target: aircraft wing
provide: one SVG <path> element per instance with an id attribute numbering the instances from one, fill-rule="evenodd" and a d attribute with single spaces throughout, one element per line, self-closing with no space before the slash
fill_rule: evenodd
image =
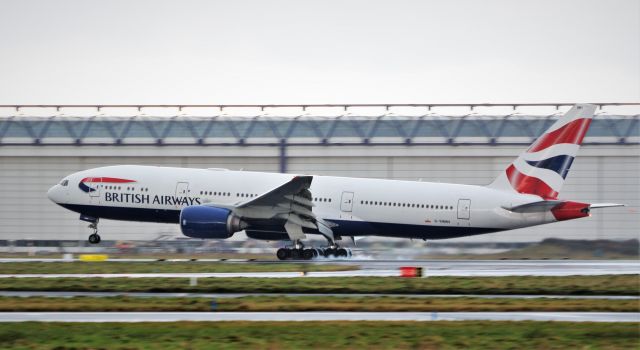
<path id="1" fill-rule="evenodd" d="M 309 189 L 313 179 L 313 176 L 295 176 L 292 180 L 274 189 L 255 198 L 243 202 L 236 206 L 238 208 L 244 208 L 252 206 L 276 206 L 283 203 L 293 204 L 294 203 L 305 207 L 309 207 L 309 211 L 314 205 L 312 201 L 311 193 Z"/>
<path id="2" fill-rule="evenodd" d="M 240 217 L 258 219 L 279 219 L 286 220 L 284 227 L 287 233 L 292 240 L 298 240 L 305 237 L 302 228 L 316 229 L 332 240 L 334 239 L 331 227 L 335 225 L 318 218 L 313 212 L 314 204 L 312 200 L 312 195 L 309 189 L 313 180 L 313 176 L 295 176 L 289 181 L 259 196 L 237 204 L 233 206 L 225 206 L 235 211 Z"/>

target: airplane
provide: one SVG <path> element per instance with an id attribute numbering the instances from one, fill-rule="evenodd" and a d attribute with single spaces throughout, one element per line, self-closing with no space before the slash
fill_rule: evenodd
<path id="1" fill-rule="evenodd" d="M 477 235 L 587 217 L 592 209 L 623 206 L 615 203 L 593 204 L 561 199 L 558 196 L 597 107 L 589 104 L 576 104 L 489 184 L 485 186 L 425 182 L 226 170 L 217 168 L 203 169 L 126 165 L 100 167 L 71 174 L 49 189 L 48 198 L 58 205 L 80 214 L 80 220 L 88 222 L 93 232 L 88 239 L 91 244 L 99 244 L 98 223 L 100 219 L 180 224 L 181 233 L 188 237 L 204 239 L 226 239 L 243 230 L 252 239 L 290 242 L 275 253 L 279 260 L 309 260 L 320 256 L 347 258 L 352 252 L 336 243 L 345 237 L 378 236 L 431 240 Z M 327 246 L 319 248 L 306 247 L 303 241 L 309 235 L 320 235 L 327 240 Z"/>

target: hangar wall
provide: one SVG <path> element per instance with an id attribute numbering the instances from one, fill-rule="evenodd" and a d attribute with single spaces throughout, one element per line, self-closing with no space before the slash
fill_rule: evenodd
<path id="1" fill-rule="evenodd" d="M 137 164 L 194 167 L 212 167 L 277 172 L 281 166 L 280 150 L 273 146 L 160 146 L 138 145 L 116 146 L 62 146 L 4 145 L 0 149 L 0 239 L 72 239 L 85 240 L 89 232 L 85 223 L 78 220 L 78 215 L 58 207 L 46 198 L 47 189 L 69 173 L 93 167 L 116 164 Z M 519 145 L 394 145 L 384 146 L 347 145 L 337 146 L 306 145 L 287 147 L 287 170 L 291 173 L 464 183 L 481 185 L 488 183 L 526 147 Z M 548 237 L 583 239 L 595 239 L 602 238 L 625 239 L 637 237 L 640 224 L 640 147 L 633 145 L 584 145 L 572 168 L 560 197 L 587 202 L 616 202 L 628 204 L 626 208 L 614 208 L 594 211 L 594 217 L 560 223 L 481 236 L 462 238 L 458 240 L 523 241 L 536 241 Z M 128 223 L 105 220 L 99 224 L 103 239 L 155 239 L 163 235 L 177 237 L 181 235 L 176 225 Z"/>

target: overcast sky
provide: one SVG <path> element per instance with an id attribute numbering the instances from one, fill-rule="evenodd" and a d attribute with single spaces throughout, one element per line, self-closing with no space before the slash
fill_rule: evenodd
<path id="1" fill-rule="evenodd" d="M 153 103 L 368 103 L 569 102 L 640 102 L 640 0 L 430 1 L 330 1 L 182 1 L 134 0 L 114 1 L 60 1 L 0 0 L 0 104 Z"/>

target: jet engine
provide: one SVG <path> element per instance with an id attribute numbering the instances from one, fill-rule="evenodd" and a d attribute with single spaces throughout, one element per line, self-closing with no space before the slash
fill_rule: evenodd
<path id="1" fill-rule="evenodd" d="M 231 210 L 211 206 L 197 205 L 183 208 L 180 214 L 180 226 L 182 233 L 186 236 L 194 238 L 206 238 L 225 239 L 231 237 L 234 233 L 242 230 L 246 227 L 245 223 L 241 221 L 239 217 L 233 214 Z"/>

